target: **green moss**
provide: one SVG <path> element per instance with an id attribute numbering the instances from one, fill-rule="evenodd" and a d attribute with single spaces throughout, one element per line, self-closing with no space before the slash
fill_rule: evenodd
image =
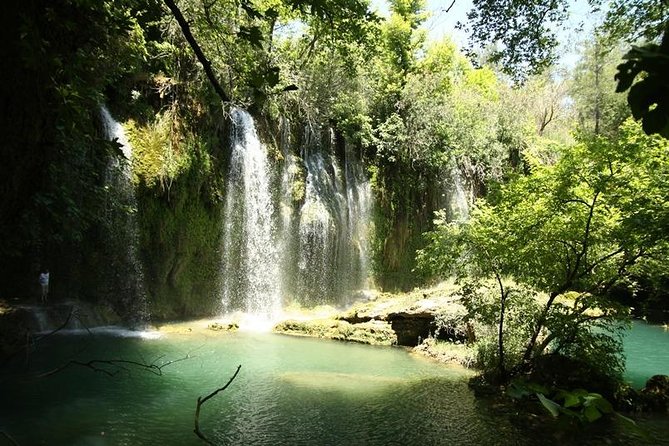
<path id="1" fill-rule="evenodd" d="M 191 163 L 192 152 L 186 144 L 173 134 L 173 129 L 179 125 L 174 113 L 167 112 L 157 116 L 154 122 L 144 125 L 140 125 L 132 120 L 128 121 L 125 126 L 127 134 L 133 148 L 133 158 L 132 162 L 133 180 L 136 184 L 140 183 L 150 188 L 159 186 L 164 190 L 171 186 L 173 179 L 177 177 L 187 169 Z"/>
<path id="2" fill-rule="evenodd" d="M 218 185 L 223 182 L 217 175 L 208 148 L 218 142 L 214 139 L 210 142 L 187 134 L 179 138 L 181 151 L 178 168 L 157 165 L 166 160 L 157 156 L 159 133 L 144 129 L 145 141 L 153 143 L 136 152 L 134 165 L 139 166 L 137 190 L 138 200 L 138 218 L 140 226 L 140 250 L 145 268 L 149 308 L 152 318 L 159 320 L 208 316 L 216 312 L 219 304 L 219 286 L 221 222 L 221 193 Z"/>
<path id="3" fill-rule="evenodd" d="M 306 173 L 301 159 L 293 155 L 290 155 L 290 163 L 288 167 L 288 174 L 293 180 L 291 184 L 291 198 L 294 203 L 302 203 L 306 194 Z"/>

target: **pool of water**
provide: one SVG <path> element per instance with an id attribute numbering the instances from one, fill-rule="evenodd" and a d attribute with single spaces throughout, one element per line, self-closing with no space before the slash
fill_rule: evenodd
<path id="1" fill-rule="evenodd" d="M 91 335 L 73 334 L 55 336 L 39 344 L 29 359 L 29 370 L 4 370 L 0 376 L 0 431 L 9 434 L 19 445 L 204 445 L 193 433 L 196 399 L 224 385 L 240 363 L 243 367 L 229 388 L 204 404 L 200 418 L 201 429 L 214 443 L 226 445 L 512 445 L 562 443 L 540 439 L 524 430 L 485 401 L 475 398 L 466 384 L 471 372 L 455 367 L 449 367 L 418 357 L 401 348 L 377 347 L 323 340 L 254 333 L 168 334 L 159 337 L 106 330 Z M 74 360 L 85 362 L 95 358 L 161 365 L 174 360 L 157 375 L 127 362 L 106 368 L 112 375 L 74 364 L 50 376 L 36 377 Z M 604 444 L 595 439 L 581 444 Z"/>
<path id="2" fill-rule="evenodd" d="M 658 374 L 669 375 L 669 331 L 666 327 L 648 324 L 642 321 L 634 321 L 631 330 L 627 330 L 624 340 L 624 350 L 626 358 L 626 378 L 634 388 L 642 388 L 649 377 Z"/>

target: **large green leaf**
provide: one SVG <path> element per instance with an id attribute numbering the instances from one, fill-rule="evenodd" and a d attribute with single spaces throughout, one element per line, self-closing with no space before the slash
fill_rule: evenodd
<path id="1" fill-rule="evenodd" d="M 562 409 L 562 407 L 557 403 L 547 398 L 541 393 L 537 393 L 536 395 L 543 406 L 550 412 L 553 417 L 558 417 Z"/>

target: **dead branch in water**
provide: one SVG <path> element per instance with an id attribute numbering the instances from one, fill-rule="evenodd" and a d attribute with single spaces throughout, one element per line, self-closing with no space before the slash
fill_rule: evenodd
<path id="1" fill-rule="evenodd" d="M 232 382 L 236 377 L 240 370 L 241 366 L 239 364 L 235 372 L 226 384 L 222 387 L 216 390 L 208 395 L 204 397 L 198 397 L 197 402 L 195 415 L 194 420 L 194 426 L 195 424 L 194 432 L 198 437 L 206 443 L 210 445 L 216 445 L 211 441 L 204 435 L 200 429 L 199 422 L 199 418 L 201 407 L 204 403 L 210 399 L 215 396 L 220 392 L 224 391 Z"/>
<path id="2" fill-rule="evenodd" d="M 12 437 L 7 433 L 3 431 L 0 431 L 0 435 L 5 437 L 12 445 L 16 446 L 20 446 L 18 442 Z"/>
<path id="3" fill-rule="evenodd" d="M 107 360 L 95 359 L 85 362 L 72 360 L 50 371 L 38 375 L 37 378 L 41 378 L 53 375 L 69 367 L 74 365 L 88 368 L 96 372 L 100 372 L 109 376 L 114 376 L 120 372 L 125 371 L 129 371 L 133 368 L 144 370 L 162 377 L 162 369 L 171 364 L 193 358 L 189 353 L 184 357 L 173 360 L 171 360 L 159 365 L 154 362 L 150 363 L 120 359 Z"/>

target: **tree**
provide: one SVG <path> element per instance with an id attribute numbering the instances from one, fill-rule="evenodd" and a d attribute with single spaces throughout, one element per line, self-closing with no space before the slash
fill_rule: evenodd
<path id="1" fill-rule="evenodd" d="M 591 41 L 585 42 L 581 58 L 574 70 L 570 90 L 578 118 L 579 130 L 591 133 L 613 137 L 622 123 L 629 115 L 629 110 L 624 96 L 616 93 L 616 84 L 614 78 L 616 67 L 623 54 L 618 45 L 610 44 L 600 35 L 596 33 Z"/>
<path id="2" fill-rule="evenodd" d="M 419 263 L 431 270 L 443 273 L 454 270 L 462 277 L 493 279 L 498 288 L 496 297 L 497 354 L 485 366 L 496 371 L 495 378 L 503 382 L 530 369 L 546 351 L 579 357 L 587 354 L 586 345 L 599 345 L 603 352 L 615 352 L 615 344 L 589 330 L 593 325 L 609 330 L 624 312 L 620 306 L 606 297 L 606 290 L 630 277 L 634 270 L 649 261 L 666 256 L 667 204 L 654 198 L 669 186 L 655 171 L 667 172 L 669 165 L 669 143 L 661 138 L 643 135 L 638 124 L 627 120 L 621 131 L 621 139 L 613 141 L 595 137 L 563 149 L 562 156 L 554 166 L 546 166 L 530 160 L 530 175 L 517 177 L 501 188 L 498 194 L 478 203 L 469 222 L 460 224 L 438 221 L 436 230 L 428 234 L 429 247 L 419 253 Z M 504 322 L 510 311 L 507 305 L 515 299 L 515 306 L 535 301 L 523 326 L 521 347 L 514 350 L 505 345 L 514 327 L 507 327 Z M 575 298 L 564 299 L 567 292 L 575 292 Z M 522 287 L 509 285 L 511 279 Z"/>
<path id="3" fill-rule="evenodd" d="M 499 43 L 499 46 L 492 50 L 489 61 L 493 63 L 500 63 L 504 71 L 518 81 L 522 81 L 532 74 L 536 74 L 553 64 L 556 60 L 555 50 L 559 44 L 554 29 L 560 26 L 568 17 L 568 2 L 564 0 L 537 1 L 493 0 L 474 0 L 472 9 L 467 15 L 468 25 L 459 24 L 470 33 L 471 39 L 469 50 L 471 55 L 476 46 L 484 47 L 489 44 Z"/>
<path id="4" fill-rule="evenodd" d="M 621 64 L 616 78 L 619 92 L 630 90 L 628 98 L 634 117 L 644 121 L 644 131 L 648 134 L 659 133 L 665 136 L 669 135 L 669 96 L 662 81 L 669 72 L 669 39 L 666 25 L 669 14 L 666 1 L 640 0 L 629 1 L 617 0 L 611 4 L 602 27 L 606 35 L 616 41 L 620 39 L 630 44 L 641 38 L 651 42 L 643 47 L 633 47 L 624 57 L 629 60 Z M 470 22 L 468 29 L 472 37 L 470 53 L 475 45 L 501 44 L 492 50 L 491 61 L 501 63 L 505 72 L 521 83 L 531 74 L 539 72 L 555 62 L 555 50 L 558 46 L 555 31 L 568 18 L 569 4 L 566 0 L 537 1 L 523 2 L 508 0 L 502 2 L 489 0 L 475 0 L 473 9 L 468 15 Z M 630 88 L 635 79 L 642 72 L 648 73 L 648 78 L 639 81 L 635 88 Z M 590 0 L 593 10 L 599 10 L 602 0 Z M 665 36 L 661 45 L 655 44 L 663 32 Z"/>
<path id="5" fill-rule="evenodd" d="M 281 73 L 275 53 L 275 35 L 280 25 L 298 21 L 305 25 L 306 57 L 310 56 L 317 45 L 322 41 L 326 41 L 341 53 L 345 53 L 348 44 L 352 42 L 364 42 L 368 40 L 378 19 L 374 14 L 368 11 L 368 3 L 364 0 L 269 0 L 258 2 L 246 0 L 239 2 L 230 0 L 200 4 L 186 0 L 180 9 L 173 0 L 164 0 L 178 23 L 183 35 L 204 69 L 208 79 L 219 97 L 224 103 L 232 101 L 262 106 L 270 96 L 285 91 L 293 91 L 298 88 L 294 84 L 282 85 Z"/>

